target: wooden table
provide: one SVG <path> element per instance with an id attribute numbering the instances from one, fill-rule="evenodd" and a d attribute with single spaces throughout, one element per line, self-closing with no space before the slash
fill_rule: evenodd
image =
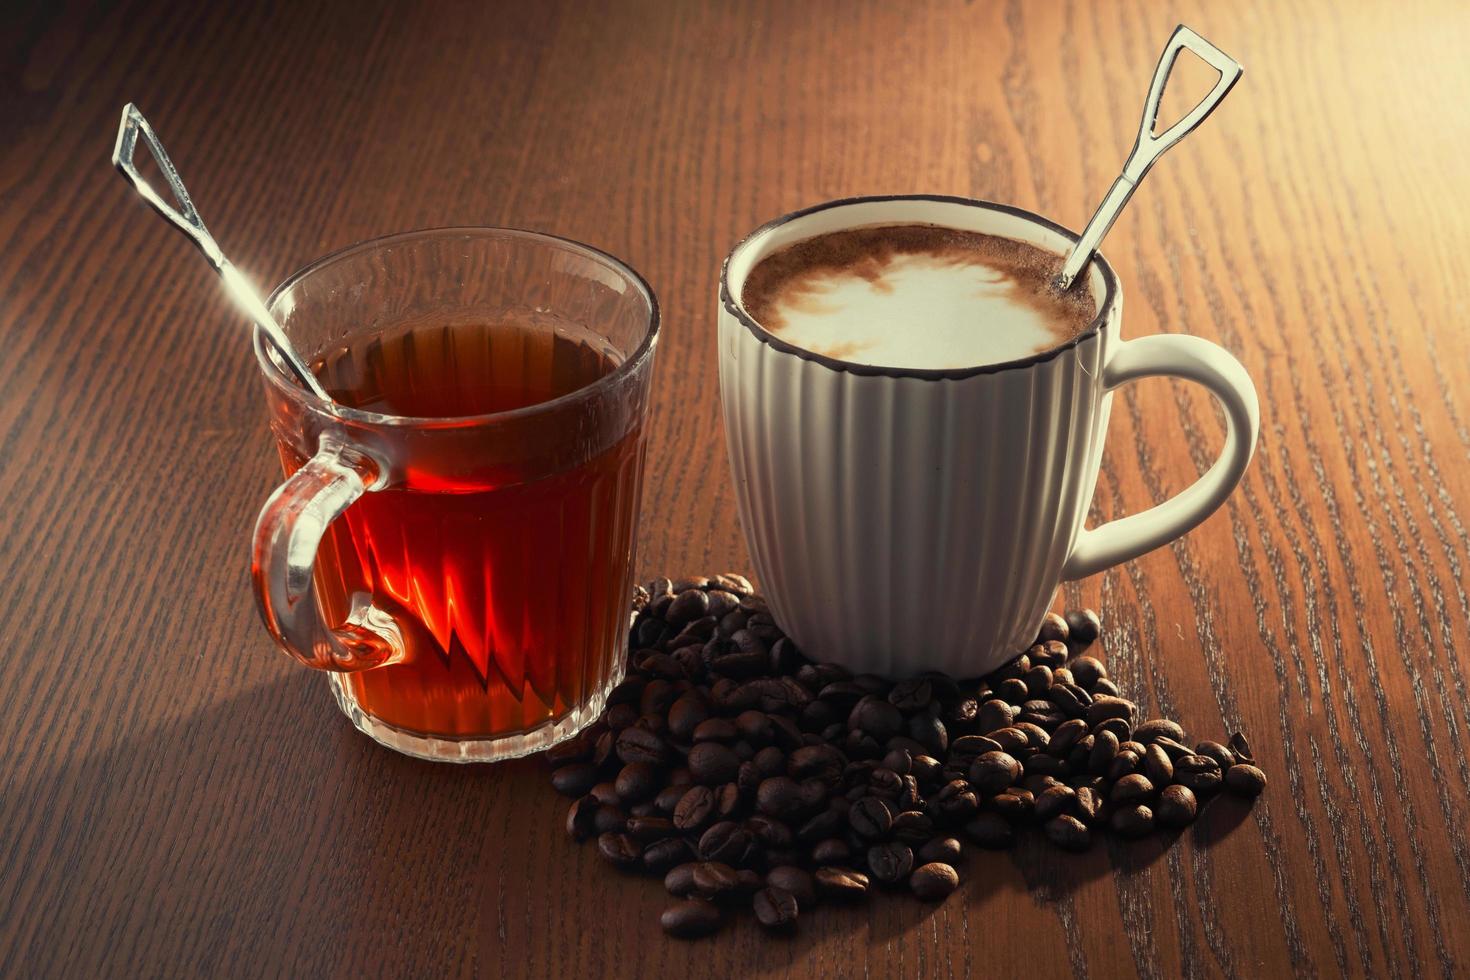
<path id="1" fill-rule="evenodd" d="M 10 5 L 0 26 L 0 331 L 1 608 L 0 975 L 1061 976 L 1448 976 L 1470 970 L 1470 656 L 1470 330 L 1470 121 L 1464 4 L 1209 3 L 441 3 L 80 5 Z M 274 651 L 251 606 L 245 545 L 258 507 L 279 478 L 243 326 L 198 256 L 138 202 L 106 165 L 120 106 L 135 99 L 158 127 L 228 253 L 264 283 L 341 244 L 397 230 L 454 223 L 546 228 L 622 255 L 656 284 L 666 314 L 639 560 L 644 574 L 747 568 L 719 426 L 713 335 L 717 266 L 732 242 L 764 219 L 851 193 L 944 192 L 1014 202 L 1080 227 L 1127 152 L 1156 52 L 1180 18 L 1241 59 L 1248 74 L 1217 116 L 1157 168 L 1106 246 L 1127 288 L 1129 334 L 1187 331 L 1225 344 L 1258 383 L 1264 416 L 1255 464 L 1227 507 L 1182 541 L 1064 592 L 1101 610 L 1111 670 L 1125 691 L 1205 736 L 1245 730 L 1273 783 L 1254 808 L 1219 809 L 1170 846 L 1108 844 L 1078 858 L 1035 845 L 969 860 L 964 889 L 937 908 L 886 895 L 855 911 L 819 910 L 790 941 L 767 940 L 748 917 L 700 945 L 665 940 L 654 922 L 665 897 L 657 883 L 617 876 L 562 831 L 564 807 L 537 760 L 470 769 L 419 762 L 374 747 L 336 712 L 324 683 Z M 1215 455 L 1223 425 L 1197 388 L 1147 381 L 1119 398 L 1093 520 L 1138 510 L 1176 491 Z"/>

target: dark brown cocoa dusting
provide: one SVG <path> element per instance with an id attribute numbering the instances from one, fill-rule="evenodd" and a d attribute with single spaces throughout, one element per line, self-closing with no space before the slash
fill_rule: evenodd
<path id="1" fill-rule="evenodd" d="M 784 324 L 780 310 L 799 306 L 810 312 L 820 312 L 822 295 L 831 281 L 860 276 L 879 290 L 890 288 L 883 279 L 887 268 L 899 256 L 924 256 L 951 267 L 981 265 L 1009 279 L 1013 301 L 1031 306 L 1057 327 L 1058 342 L 1069 339 L 1086 328 L 1097 312 L 1088 290 L 1079 288 L 1063 293 L 1051 286 L 1063 263 L 1062 256 L 1033 245 L 1005 237 L 927 224 L 870 225 L 823 234 L 789 245 L 763 258 L 748 274 L 741 290 L 741 301 L 747 313 L 768 330 L 779 333 Z"/>

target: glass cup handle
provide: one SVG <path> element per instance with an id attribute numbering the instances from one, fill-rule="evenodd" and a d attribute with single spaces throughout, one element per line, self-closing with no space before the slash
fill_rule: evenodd
<path id="1" fill-rule="evenodd" d="M 352 448 L 338 434 L 322 433 L 316 455 L 273 493 L 259 515 L 253 541 L 252 570 L 259 613 L 268 629 L 280 647 L 311 668 L 343 672 L 364 670 L 401 660 L 404 649 L 401 633 L 392 616 L 372 605 L 370 594 L 358 592 L 351 597 L 349 614 L 343 625 L 327 625 L 317 605 L 313 581 L 313 568 L 320 543 L 330 523 L 366 492 L 378 489 L 372 460 Z"/>
<path id="2" fill-rule="evenodd" d="M 1257 391 L 1243 366 L 1226 350 L 1204 339 L 1186 335 L 1153 335 L 1126 342 L 1113 353 L 1102 371 L 1103 388 L 1108 391 L 1143 377 L 1170 376 L 1195 381 L 1209 390 L 1225 411 L 1226 441 L 1216 462 L 1192 484 L 1173 497 L 1147 510 L 1109 522 L 1095 529 L 1080 529 L 1062 571 L 1063 581 L 1082 578 L 1141 555 L 1187 533 L 1217 509 L 1239 483 L 1254 452 L 1260 423 Z"/>

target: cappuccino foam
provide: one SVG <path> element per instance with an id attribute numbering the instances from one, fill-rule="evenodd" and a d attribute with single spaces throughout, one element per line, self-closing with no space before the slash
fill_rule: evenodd
<path id="1" fill-rule="evenodd" d="M 741 298 L 745 311 L 774 336 L 805 350 L 857 364 L 920 369 L 956 369 L 1003 362 L 1046 351 L 1068 341 L 1086 329 L 1096 314 L 1094 303 L 1083 283 L 1063 294 L 1050 285 L 1062 267 L 1062 256 L 1030 244 L 999 236 L 932 225 L 906 224 L 858 227 L 824 234 L 784 247 L 757 262 L 742 285 Z"/>

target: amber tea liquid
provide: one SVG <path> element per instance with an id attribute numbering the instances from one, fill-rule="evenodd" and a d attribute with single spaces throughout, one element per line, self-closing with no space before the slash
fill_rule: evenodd
<path id="1" fill-rule="evenodd" d="M 318 553 L 315 584 L 328 621 L 344 621 L 354 592 L 366 592 L 401 625 L 407 650 L 403 662 L 342 676 L 363 711 L 387 724 L 440 737 L 487 737 L 525 732 L 557 719 L 606 687 L 623 655 L 632 573 L 633 533 L 644 443 L 640 424 L 614 412 L 594 416 L 551 407 L 513 425 L 513 437 L 487 427 L 481 445 L 461 453 L 465 460 L 516 456 L 493 441 L 510 437 L 531 445 L 571 445 L 564 468 L 526 478 L 513 465 L 457 468 L 457 459 L 440 460 L 403 486 L 365 494 L 332 526 Z M 325 388 L 342 404 L 384 414 L 452 420 L 540 405 L 590 386 L 619 366 L 590 332 L 552 317 L 422 324 L 369 336 L 319 356 L 313 367 Z M 283 443 L 282 453 L 288 474 L 306 462 Z"/>

